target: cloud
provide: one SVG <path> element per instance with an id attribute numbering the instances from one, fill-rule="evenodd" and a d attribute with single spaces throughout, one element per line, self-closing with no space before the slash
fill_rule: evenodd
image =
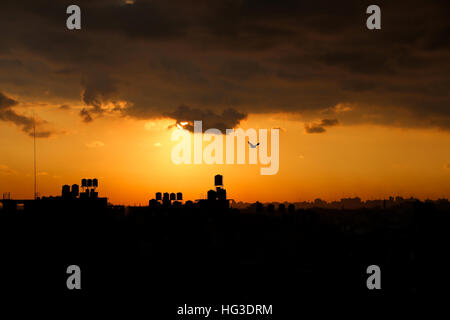
<path id="1" fill-rule="evenodd" d="M 193 6 L 182 0 L 165 1 L 137 0 L 132 6 L 124 1 L 99 0 L 95 1 L 80 0 L 79 4 L 85 14 L 81 19 L 90 32 L 67 32 L 61 21 L 66 6 L 63 2 L 42 0 L 6 1 L 0 13 L 0 29 L 10 31 L 3 35 L 0 50 L 0 86 L 9 92 L 26 97 L 26 101 L 53 99 L 76 105 L 81 100 L 86 106 L 79 114 L 87 123 L 107 112 L 106 105 L 118 100 L 127 102 L 127 107 L 117 114 L 140 119 L 159 118 L 172 111 L 173 106 L 185 104 L 206 114 L 211 111 L 217 115 L 229 107 L 243 114 L 285 112 L 310 115 L 307 120 L 328 117 L 323 111 L 330 110 L 330 117 L 339 112 L 340 124 L 373 123 L 388 126 L 450 129 L 449 91 L 450 81 L 449 1 L 409 0 L 390 1 L 380 0 L 378 4 L 382 9 L 382 30 L 375 32 L 368 31 L 365 26 L 367 2 L 358 0 L 338 1 L 327 0 L 307 1 L 261 1 L 253 0 L 200 2 Z M 405 10 L 405 6 L 421 10 Z M 321 131 L 313 126 L 312 131 Z M 51 94 L 44 94 L 50 88 Z"/>
<path id="2" fill-rule="evenodd" d="M 18 101 L 8 97 L 0 92 L 0 121 L 10 122 L 21 128 L 21 130 L 31 136 L 35 135 L 34 134 L 34 121 L 36 128 L 36 137 L 41 138 L 46 138 L 50 136 L 56 132 L 42 129 L 41 126 L 47 122 L 39 119 L 35 120 L 33 118 L 23 115 L 19 114 L 10 108 L 17 105 Z"/>
<path id="3" fill-rule="evenodd" d="M 65 104 L 64 104 L 60 106 L 59 109 L 64 110 L 70 110 L 71 108 L 69 105 Z"/>
<path id="4" fill-rule="evenodd" d="M 311 125 L 305 124 L 304 129 L 305 127 L 305 132 L 309 134 L 316 133 L 322 133 L 326 132 L 326 129 L 320 126 L 316 125 Z"/>
<path id="5" fill-rule="evenodd" d="M 86 144 L 87 147 L 90 148 L 97 148 L 105 146 L 105 145 L 102 141 L 94 140 L 96 141 L 92 141 Z"/>
<path id="6" fill-rule="evenodd" d="M 157 142 L 153 145 L 156 147 L 160 147 L 163 145 L 159 142 Z"/>
<path id="7" fill-rule="evenodd" d="M 18 104 L 18 102 L 6 96 L 2 93 L 0 91 L 0 110 L 8 109 L 9 108 Z"/>
<path id="8" fill-rule="evenodd" d="M 82 95 L 82 100 L 88 106 L 80 111 L 80 116 L 82 117 L 83 121 L 88 123 L 93 121 L 93 114 L 100 115 L 107 111 L 103 106 L 109 103 L 117 91 L 117 89 L 114 80 L 105 73 L 96 73 L 94 74 L 90 74 L 83 80 L 82 84 L 83 88 Z"/>
<path id="9" fill-rule="evenodd" d="M 16 174 L 16 171 L 10 168 L 6 165 L 2 164 L 0 164 L 0 174 L 3 175 L 7 175 Z"/>
<path id="10" fill-rule="evenodd" d="M 82 82 L 83 88 L 82 99 L 85 104 L 92 106 L 96 108 L 101 108 L 103 103 L 109 101 L 111 97 L 117 90 L 113 80 L 105 74 L 91 74 Z"/>
<path id="11" fill-rule="evenodd" d="M 322 119 L 320 125 L 321 126 L 325 127 L 328 126 L 335 126 L 340 122 L 336 119 Z"/>
<path id="12" fill-rule="evenodd" d="M 216 113 L 216 112 L 210 109 L 203 110 L 196 108 L 192 108 L 182 105 L 173 111 L 165 113 L 164 115 L 171 118 L 175 119 L 177 123 L 185 121 L 190 123 L 184 127 L 190 131 L 194 131 L 193 122 L 196 120 L 202 120 L 202 125 L 204 130 L 211 128 L 216 128 L 220 130 L 224 133 L 226 129 L 230 129 L 234 128 L 239 125 L 240 121 L 246 118 L 247 114 L 239 112 L 234 109 L 230 108 L 226 109 L 220 113 Z"/>
<path id="13" fill-rule="evenodd" d="M 331 108 L 332 111 L 336 113 L 342 113 L 352 111 L 352 106 L 348 104 L 339 104 Z"/>
<path id="14" fill-rule="evenodd" d="M 304 129 L 305 127 L 305 132 L 309 134 L 316 133 L 322 133 L 326 132 L 326 131 L 325 127 L 329 127 L 338 125 L 339 121 L 336 119 L 322 119 L 319 123 L 307 124 L 305 124 Z"/>
<path id="15" fill-rule="evenodd" d="M 91 114 L 88 109 L 84 108 L 80 111 L 80 115 L 85 123 L 88 123 L 93 121 L 93 119 L 91 115 Z"/>

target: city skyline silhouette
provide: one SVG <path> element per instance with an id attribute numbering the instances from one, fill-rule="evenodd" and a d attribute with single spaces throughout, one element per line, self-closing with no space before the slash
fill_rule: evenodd
<path id="1" fill-rule="evenodd" d="M 83 178 L 80 185 L 62 185 L 60 195 L 29 200 L 19 200 L 7 197 L 1 200 L 0 214 L 1 240 L 7 263 L 2 266 L 2 274 L 9 275 L 3 287 L 13 291 L 40 292 L 46 296 L 61 295 L 69 299 L 74 295 L 88 299 L 100 296 L 131 294 L 150 296 L 164 306 L 171 301 L 181 302 L 190 297 L 200 301 L 221 301 L 230 297 L 234 299 L 266 299 L 294 313 L 289 304 L 300 297 L 310 297 L 334 295 L 372 297 L 366 286 L 366 268 L 374 264 L 382 269 L 382 297 L 428 295 L 431 290 L 437 290 L 446 283 L 442 278 L 449 264 L 446 255 L 440 255 L 448 240 L 447 228 L 450 217 L 450 202 L 446 199 L 423 202 L 417 199 L 392 198 L 363 204 L 359 199 L 345 199 L 336 206 L 319 200 L 301 207 L 294 203 L 264 204 L 258 202 L 240 207 L 234 205 L 227 196 L 226 177 L 215 175 L 211 180 L 211 188 L 204 199 L 187 200 L 180 191 L 157 192 L 146 206 L 126 206 L 110 204 L 101 194 L 101 180 L 94 178 Z M 80 293 L 71 293 L 65 286 L 65 269 L 74 262 L 83 272 Z M 36 278 L 25 270 L 37 258 L 42 263 L 33 269 L 42 275 Z M 142 291 L 148 286 L 152 286 L 152 292 Z M 13 245 L 6 239 L 15 238 Z"/>
<path id="2" fill-rule="evenodd" d="M 316 208 L 343 209 L 384 208 L 407 203 L 421 202 L 430 203 L 448 203 L 448 198 L 428 199 L 421 200 L 412 196 L 408 198 L 404 198 L 400 196 L 389 196 L 384 199 L 371 199 L 363 200 L 359 197 L 355 196 L 332 201 L 328 201 L 317 198 L 312 201 L 296 201 L 292 202 L 286 201 L 274 201 L 261 203 L 260 201 L 252 202 L 235 201 L 234 199 L 228 199 L 231 206 L 239 209 L 243 209 L 260 204 L 293 205 L 295 209 Z M 70 198 L 74 199 L 79 198 L 98 198 L 98 192 L 96 192 L 99 187 L 99 180 L 96 178 L 82 178 L 80 184 L 63 185 L 60 195 L 47 195 L 41 196 L 38 192 L 36 199 L 65 199 Z M 181 205 L 183 198 L 183 192 L 161 192 L 157 191 L 155 195 L 148 203 L 153 200 L 160 202 L 168 199 L 170 204 L 173 201 L 179 201 Z M 15 199 L 10 192 L 3 192 L 2 196 L 3 200 L 24 201 L 28 201 L 33 198 L 21 199 Z M 223 175 L 217 174 L 214 177 L 214 187 L 223 186 Z M 209 199 L 211 191 L 218 192 L 223 190 L 211 190 L 203 193 L 207 196 L 203 199 Z M 199 201 L 202 199 L 185 199 L 185 202 Z M 123 203 L 116 203 L 113 205 L 123 205 Z M 79 192 L 81 186 L 83 192 Z M 127 206 L 136 206 L 136 204 Z M 137 205 L 142 207 L 142 204 Z M 226 198 L 226 190 L 222 189 L 225 191 Z M 107 197 L 102 199 L 108 199 Z"/>

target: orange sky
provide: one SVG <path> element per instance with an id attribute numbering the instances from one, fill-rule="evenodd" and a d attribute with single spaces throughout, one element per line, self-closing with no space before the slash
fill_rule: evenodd
<path id="1" fill-rule="evenodd" d="M 450 197 L 450 51 L 448 45 L 448 15 L 450 2 L 418 0 L 408 4 L 421 10 L 406 10 L 402 1 L 385 1 L 382 6 L 382 30 L 368 30 L 365 19 L 367 4 L 360 1 L 200 1 L 194 6 L 188 1 L 81 1 L 81 29 L 67 29 L 67 4 L 60 1 L 33 0 L 29 1 L 10 1 L 0 11 L 0 30 L 4 30 L 0 53 L 0 193 L 10 192 L 13 198 L 33 198 L 33 158 L 32 119 L 34 111 L 39 121 L 38 158 L 38 190 L 41 195 L 60 195 L 62 185 L 79 183 L 82 178 L 99 178 L 100 194 L 119 204 L 146 204 L 156 191 L 183 192 L 187 200 L 203 197 L 212 184 L 214 175 L 222 172 L 229 197 L 238 201 L 301 201 L 319 198 L 330 200 L 356 196 L 367 199 L 395 196 L 426 198 Z M 260 165 L 175 165 L 171 160 L 171 125 L 177 122 L 203 120 L 204 127 L 269 129 L 280 128 L 280 162 L 278 175 L 260 176 Z"/>
<path id="2" fill-rule="evenodd" d="M 212 187 L 214 173 L 224 174 L 224 181 L 229 197 L 238 201 L 303 201 L 318 198 L 329 200 L 358 196 L 364 199 L 384 198 L 390 195 L 424 198 L 450 197 L 450 134 L 436 129 L 403 129 L 371 125 L 353 125 L 331 127 L 324 134 L 305 134 L 303 122 L 299 116 L 285 113 L 267 114 L 250 114 L 247 120 L 241 122 L 241 128 L 282 128 L 280 135 L 280 166 L 278 174 L 271 176 L 260 176 L 260 165 L 174 165 L 171 160 L 171 150 L 176 143 L 170 140 L 172 119 L 139 120 L 108 115 L 90 124 L 83 123 L 78 116 L 79 111 L 76 106 L 69 112 L 59 110 L 57 106 L 35 107 L 37 116 L 58 124 L 55 129 L 64 132 L 46 139 L 38 139 L 38 190 L 41 195 L 58 195 L 63 184 L 79 183 L 82 177 L 100 178 L 100 195 L 109 197 L 113 204 L 146 204 L 156 191 L 169 192 L 183 192 L 185 199 L 196 199 L 205 196 L 207 190 Z M 10 192 L 13 198 L 31 198 L 33 193 L 33 140 L 13 125 L 2 122 L 0 126 L 0 192 Z M 21 112 L 30 114 L 30 108 L 16 108 Z"/>

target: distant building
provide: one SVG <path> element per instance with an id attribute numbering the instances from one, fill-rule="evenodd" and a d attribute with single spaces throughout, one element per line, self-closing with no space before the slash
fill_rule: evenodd
<path id="1" fill-rule="evenodd" d="M 288 212 L 291 213 L 295 213 L 295 205 L 293 204 L 289 204 L 288 208 Z"/>
<path id="2" fill-rule="evenodd" d="M 108 198 L 99 198 L 98 195 L 94 188 L 90 189 L 86 187 L 88 184 L 88 179 L 82 179 L 81 185 L 86 190 L 80 193 L 79 186 L 78 184 L 68 185 L 63 185 L 61 191 L 61 196 L 45 196 L 31 200 L 16 200 L 4 199 L 1 201 L 3 205 L 4 211 L 14 212 L 18 210 L 23 210 L 31 212 L 35 212 L 35 211 L 58 214 L 85 214 L 89 212 L 96 212 L 98 213 L 105 212 L 108 206 Z M 96 184 L 98 185 L 98 180 Z"/>
<path id="3" fill-rule="evenodd" d="M 217 187 L 216 189 L 217 199 L 220 200 L 226 200 L 226 190 L 220 187 Z"/>
<path id="4" fill-rule="evenodd" d="M 73 184 L 72 187 L 71 196 L 75 198 L 79 196 L 79 185 L 75 184 Z"/>
<path id="5" fill-rule="evenodd" d="M 70 186 L 68 185 L 63 185 L 62 188 L 62 197 L 68 199 L 66 198 L 71 198 L 72 194 L 71 193 Z"/>
<path id="6" fill-rule="evenodd" d="M 207 199 L 211 201 L 217 200 L 217 192 L 213 190 L 209 190 L 207 194 Z"/>
<path id="7" fill-rule="evenodd" d="M 171 202 L 170 200 L 170 196 L 169 193 L 165 192 L 163 195 L 163 199 L 162 201 L 164 206 L 166 207 L 170 206 Z"/>
<path id="8" fill-rule="evenodd" d="M 158 200 L 154 199 L 150 199 L 152 200 L 149 200 L 149 207 L 151 208 L 155 208 L 159 207 L 160 204 Z"/>
<path id="9" fill-rule="evenodd" d="M 256 212 L 258 213 L 262 213 L 264 209 L 264 208 L 263 204 L 257 201 L 255 204 Z"/>
<path id="10" fill-rule="evenodd" d="M 230 206 L 230 200 L 227 199 L 227 195 L 226 191 L 223 187 L 223 175 L 216 175 L 214 178 L 214 183 L 216 187 L 216 190 L 212 190 L 212 189 L 207 192 L 207 199 L 203 199 L 199 200 L 199 204 L 201 208 L 205 209 L 222 210 L 228 210 Z"/>
<path id="11" fill-rule="evenodd" d="M 341 199 L 342 208 L 347 209 L 359 209 L 363 206 L 360 198 L 358 197 L 354 197 L 356 198 L 345 198 Z"/>
<path id="12" fill-rule="evenodd" d="M 318 198 L 314 200 L 314 206 L 317 207 L 325 207 L 327 203 L 327 202 L 319 198 Z"/>
<path id="13" fill-rule="evenodd" d="M 215 184 L 216 188 L 218 186 L 223 186 L 223 176 L 218 174 L 219 175 L 215 175 Z"/>
<path id="14" fill-rule="evenodd" d="M 90 198 L 98 198 L 98 192 L 95 191 L 95 189 L 91 189 L 90 192 Z"/>

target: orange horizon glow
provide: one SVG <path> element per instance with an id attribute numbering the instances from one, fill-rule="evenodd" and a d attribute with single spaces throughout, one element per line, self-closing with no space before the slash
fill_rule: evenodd
<path id="1" fill-rule="evenodd" d="M 177 143 L 171 141 L 170 137 L 175 121 L 171 119 L 139 120 L 113 116 L 100 117 L 94 124 L 83 124 L 77 117 L 77 110 L 62 112 L 55 108 L 36 108 L 36 114 L 64 127 L 64 132 L 47 139 L 38 139 L 38 191 L 41 196 L 59 195 L 63 184 L 79 184 L 82 178 L 99 178 L 99 195 L 107 197 L 112 204 L 146 205 L 156 192 L 182 192 L 185 200 L 193 200 L 205 197 L 207 191 L 213 187 L 214 174 L 223 174 L 228 197 L 238 202 L 283 202 L 312 201 L 317 198 L 329 201 L 358 196 L 363 199 L 384 199 L 390 196 L 415 197 L 421 199 L 449 198 L 450 194 L 450 133 L 432 129 L 403 129 L 372 125 L 336 126 L 322 134 L 305 134 L 302 120 L 287 113 L 265 114 L 251 114 L 239 125 L 244 129 L 250 128 L 261 129 L 280 128 L 280 166 L 278 174 L 271 176 L 261 176 L 259 172 L 261 165 L 194 165 L 174 165 L 171 160 L 171 149 Z M 0 159 L 0 192 L 10 192 L 12 198 L 33 198 L 33 140 L 14 126 L 0 122 L 0 137 L 2 148 Z"/>

